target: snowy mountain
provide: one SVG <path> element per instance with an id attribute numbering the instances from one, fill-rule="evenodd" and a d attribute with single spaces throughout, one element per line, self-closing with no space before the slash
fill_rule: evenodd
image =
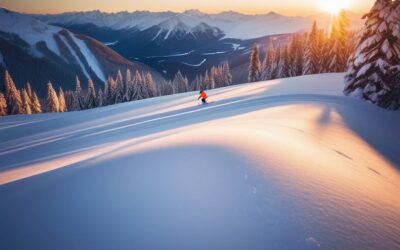
<path id="1" fill-rule="evenodd" d="M 201 12 L 197 10 L 189 10 L 181 13 L 171 12 L 152 12 L 138 11 L 130 13 L 129 12 L 107 13 L 98 11 L 84 12 L 73 12 L 51 15 L 43 15 L 37 16 L 42 20 L 48 23 L 54 23 L 66 25 L 89 24 L 95 24 L 97 27 L 108 28 L 115 30 L 123 30 L 136 29 L 142 31 L 154 26 L 161 26 L 172 32 L 177 28 L 180 29 L 176 24 L 182 23 L 185 27 L 185 31 L 189 31 L 198 25 L 204 23 L 212 27 L 215 27 L 222 31 L 224 38 L 243 39 L 241 40 L 252 39 L 272 35 L 297 32 L 303 30 L 309 30 L 313 21 L 315 20 L 321 23 L 321 27 L 328 28 L 330 24 L 326 20 L 330 19 L 329 14 L 322 14 L 309 17 L 298 17 L 286 16 L 273 12 L 260 15 L 248 15 L 230 11 L 216 14 L 209 14 Z M 349 17 L 353 27 L 360 27 L 360 21 L 361 15 L 350 13 Z"/>
<path id="2" fill-rule="evenodd" d="M 400 206 L 399 185 L 400 181 L 399 114 L 387 111 L 365 102 L 342 96 L 344 74 L 325 74 L 235 86 L 209 91 L 211 105 L 201 106 L 196 104 L 197 93 L 187 93 L 150 99 L 79 112 L 25 116 L 9 116 L 0 118 L 0 249 L 294 249 L 400 249 Z"/>
<path id="3" fill-rule="evenodd" d="M 20 14 L 4 9 L 0 9 L 0 42 L 1 68 L 7 68 L 14 77 L 18 85 L 23 86 L 28 80 L 38 90 L 38 94 L 43 95 L 46 84 L 49 80 L 62 86 L 66 89 L 71 89 L 74 83 L 75 76 L 77 75 L 86 83 L 88 79 L 92 79 L 97 85 L 102 85 L 107 76 L 111 74 L 115 74 L 118 69 L 135 68 L 151 71 L 157 75 L 156 78 L 163 78 L 143 64 L 129 62 L 106 46 L 93 39 L 83 35 L 75 34 L 65 29 L 47 24 L 34 18 L 29 15 Z"/>
<path id="4" fill-rule="evenodd" d="M 296 17 L 286 16 L 273 12 L 262 15 L 247 15 L 230 11 L 213 14 L 204 13 L 197 10 L 189 10 L 181 13 L 171 12 L 132 12 L 106 13 L 97 11 L 87 12 L 75 12 L 52 15 L 41 15 L 36 17 L 46 22 L 57 25 L 92 37 L 106 44 L 126 58 L 142 62 L 156 69 L 167 78 L 172 78 L 179 69 L 190 78 L 212 67 L 228 61 L 232 66 L 235 75 L 240 76 L 234 78 L 235 83 L 243 82 L 244 75 L 243 70 L 246 66 L 249 51 L 255 42 L 265 47 L 269 39 L 277 39 L 283 42 L 287 42 L 291 33 L 304 30 L 310 30 L 312 22 L 316 20 L 320 23 L 320 27 L 330 28 L 331 17 L 327 14 L 322 14 L 309 17 Z M 361 16 L 353 13 L 348 13 L 353 29 L 361 26 Z M 185 55 L 178 57 L 174 55 Z"/>

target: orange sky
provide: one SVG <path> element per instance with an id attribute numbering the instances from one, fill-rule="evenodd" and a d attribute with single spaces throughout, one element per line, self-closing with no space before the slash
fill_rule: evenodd
<path id="1" fill-rule="evenodd" d="M 233 0 L 140 0 L 69 0 L 0 0 L 0 6 L 8 8 L 16 11 L 32 13 L 57 13 L 71 11 L 76 11 L 99 10 L 108 12 L 144 10 L 157 11 L 163 11 L 167 10 L 178 11 L 183 11 L 189 9 L 199 9 L 206 12 L 213 13 L 230 10 L 246 13 L 255 14 L 266 13 L 270 11 L 274 11 L 288 15 L 298 15 L 303 16 L 312 14 L 323 11 L 322 5 L 330 2 L 334 3 L 339 0 Z M 368 10 L 374 2 L 374 0 L 347 0 L 348 9 L 355 12 L 362 13 Z"/>

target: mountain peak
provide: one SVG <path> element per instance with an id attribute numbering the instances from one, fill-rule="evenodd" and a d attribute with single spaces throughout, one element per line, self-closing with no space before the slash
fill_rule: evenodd
<path id="1" fill-rule="evenodd" d="M 193 15 L 202 15 L 206 14 L 197 9 L 190 9 L 188 10 L 184 10 L 186 11 L 182 12 L 182 14 Z"/>

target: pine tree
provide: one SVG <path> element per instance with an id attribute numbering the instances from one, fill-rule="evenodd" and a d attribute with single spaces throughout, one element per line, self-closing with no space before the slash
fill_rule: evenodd
<path id="1" fill-rule="evenodd" d="M 51 82 L 50 81 L 47 85 L 47 92 L 46 107 L 46 111 L 49 112 L 58 112 L 59 110 L 59 104 L 57 95 L 53 87 Z"/>
<path id="2" fill-rule="evenodd" d="M 399 99 L 396 94 L 399 84 L 396 79 L 400 71 L 399 67 L 400 61 L 400 41 L 397 35 L 400 31 L 392 30 L 394 26 L 391 22 L 392 18 L 392 14 L 396 11 L 396 2 L 394 3 L 390 0 L 377 0 L 369 13 L 364 16 L 366 23 L 356 50 L 350 59 L 348 73 L 346 76 L 346 86 L 344 92 L 348 95 L 357 95 L 382 107 L 394 109 L 398 107 Z"/>
<path id="3" fill-rule="evenodd" d="M 33 94 L 33 91 L 30 83 L 28 82 L 27 81 L 26 86 L 25 88 L 28 96 L 31 100 L 32 103 Z"/>
<path id="4" fill-rule="evenodd" d="M 69 90 L 64 93 L 66 105 L 68 111 L 72 111 L 74 110 L 73 107 L 74 98 L 73 95 L 74 97 L 74 92 L 70 90 Z"/>
<path id="5" fill-rule="evenodd" d="M 215 67 L 212 67 L 210 71 L 209 87 L 210 89 L 214 89 L 216 87 L 216 83 L 217 73 Z"/>
<path id="6" fill-rule="evenodd" d="M 23 88 L 21 91 L 22 105 L 23 110 L 23 114 L 28 114 L 28 115 L 32 114 L 31 105 L 31 99 L 30 99 L 26 90 L 26 89 Z"/>
<path id="7" fill-rule="evenodd" d="M 282 63 L 282 65 L 281 78 L 285 78 L 293 76 L 292 75 L 292 68 L 290 54 L 289 49 L 289 45 L 285 45 L 283 49 L 282 58 L 281 57 Z"/>
<path id="8" fill-rule="evenodd" d="M 259 50 L 258 45 L 254 45 L 251 53 L 250 60 L 249 69 L 249 73 L 248 78 L 249 82 L 256 82 L 260 80 L 261 76 L 261 64 L 259 54 Z"/>
<path id="9" fill-rule="evenodd" d="M 114 102 L 115 104 L 124 102 L 125 91 L 124 88 L 124 82 L 122 74 L 120 70 L 118 70 L 116 79 L 115 84 Z"/>
<path id="10" fill-rule="evenodd" d="M 282 49 L 281 45 L 278 45 L 277 49 L 275 51 L 275 56 L 271 75 L 272 79 L 276 79 L 281 77 L 282 67 Z"/>
<path id="11" fill-rule="evenodd" d="M 157 93 L 156 87 L 151 74 L 150 72 L 147 72 L 144 80 L 146 88 L 148 92 L 148 96 L 150 97 L 154 97 L 158 94 Z M 186 80 L 187 82 L 187 79 Z"/>
<path id="12" fill-rule="evenodd" d="M 104 102 L 105 100 L 106 105 L 111 105 L 116 103 L 115 100 L 116 87 L 116 83 L 112 77 L 110 75 L 105 85 L 105 91 L 104 96 L 105 94 Z"/>
<path id="13" fill-rule="evenodd" d="M 203 83 L 204 87 L 204 89 L 202 90 L 209 89 L 210 89 L 210 84 L 211 86 L 210 79 L 209 75 L 208 70 L 206 70 Z"/>
<path id="14" fill-rule="evenodd" d="M 269 80 L 273 79 L 274 64 L 275 56 L 275 50 L 272 43 L 270 43 L 267 50 L 265 58 L 263 62 L 263 67 L 262 73 L 261 80 Z"/>
<path id="15" fill-rule="evenodd" d="M 4 94 L 0 92 L 0 116 L 6 116 L 7 114 L 7 102 L 5 98 L 5 95 Z"/>
<path id="16" fill-rule="evenodd" d="M 180 71 L 178 71 L 175 76 L 173 81 L 173 85 L 175 86 L 176 93 L 183 93 L 188 91 L 188 82 L 185 78 Z"/>
<path id="17" fill-rule="evenodd" d="M 23 113 L 23 107 L 20 93 L 16 87 L 8 71 L 6 69 L 5 74 L 5 95 L 7 103 L 8 110 L 8 114 L 10 115 L 21 114 Z"/>
<path id="18" fill-rule="evenodd" d="M 98 90 L 97 99 L 97 106 L 100 107 L 104 106 L 104 94 L 101 88 Z"/>
<path id="19" fill-rule="evenodd" d="M 230 71 L 230 67 L 228 63 L 224 63 L 226 64 L 223 64 L 222 70 L 223 74 L 223 78 L 224 86 L 228 86 L 232 84 L 232 75 Z"/>
<path id="20" fill-rule="evenodd" d="M 58 97 L 59 107 L 58 112 L 67 112 L 68 109 L 67 108 L 65 97 L 63 90 L 60 86 L 59 89 Z"/>
<path id="21" fill-rule="evenodd" d="M 308 44 L 306 50 L 305 61 L 304 74 L 316 74 L 320 72 L 321 58 L 322 54 L 321 50 L 322 46 L 320 39 L 320 33 L 318 29 L 317 23 L 318 22 L 314 21 L 311 32 L 310 33 L 308 39 Z"/>
<path id="22" fill-rule="evenodd" d="M 331 32 L 331 36 L 329 40 L 330 45 L 329 50 L 329 54 L 328 72 L 342 72 L 346 70 L 346 66 L 349 56 L 349 52 L 348 48 L 349 44 L 348 39 L 348 30 L 347 32 L 348 24 L 348 20 L 345 11 L 341 11 L 338 17 L 334 19 Z"/>
<path id="23" fill-rule="evenodd" d="M 131 98 L 133 94 L 133 83 L 131 71 L 128 69 L 127 68 L 126 72 L 124 84 L 124 100 L 128 102 L 131 101 Z"/>
<path id="24" fill-rule="evenodd" d="M 78 111 L 81 110 L 85 108 L 85 103 L 84 96 L 82 92 L 82 89 L 80 81 L 78 77 L 79 76 L 76 76 L 76 80 L 75 89 L 72 102 L 72 106 L 70 110 L 74 111 Z"/>
<path id="25" fill-rule="evenodd" d="M 33 95 L 32 102 L 32 108 L 31 108 L 33 113 L 41 113 L 42 111 L 42 107 L 39 99 L 36 93 L 33 90 L 32 95 Z"/>
<path id="26" fill-rule="evenodd" d="M 320 35 L 318 35 L 320 42 L 319 42 L 321 45 L 321 55 L 320 62 L 319 73 L 325 73 L 329 72 L 329 68 L 331 59 L 331 45 L 330 40 L 324 30 L 320 30 L 318 34 Z"/>
<path id="27" fill-rule="evenodd" d="M 86 100 L 86 109 L 90 109 L 98 107 L 97 106 L 96 100 L 97 101 L 95 88 L 92 80 L 89 79 L 88 82 L 88 88 Z"/>
<path id="28" fill-rule="evenodd" d="M 173 85 L 171 81 L 164 81 L 160 86 L 160 91 L 161 95 L 169 95 L 174 94 L 174 92 Z"/>

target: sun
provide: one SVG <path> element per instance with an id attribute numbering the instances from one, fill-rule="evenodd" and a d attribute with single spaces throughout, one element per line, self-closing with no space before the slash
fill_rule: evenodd
<path id="1" fill-rule="evenodd" d="M 348 2 L 350 1 L 342 0 L 323 0 L 321 6 L 323 10 L 328 12 L 334 15 L 338 14 L 341 10 L 348 8 Z"/>

